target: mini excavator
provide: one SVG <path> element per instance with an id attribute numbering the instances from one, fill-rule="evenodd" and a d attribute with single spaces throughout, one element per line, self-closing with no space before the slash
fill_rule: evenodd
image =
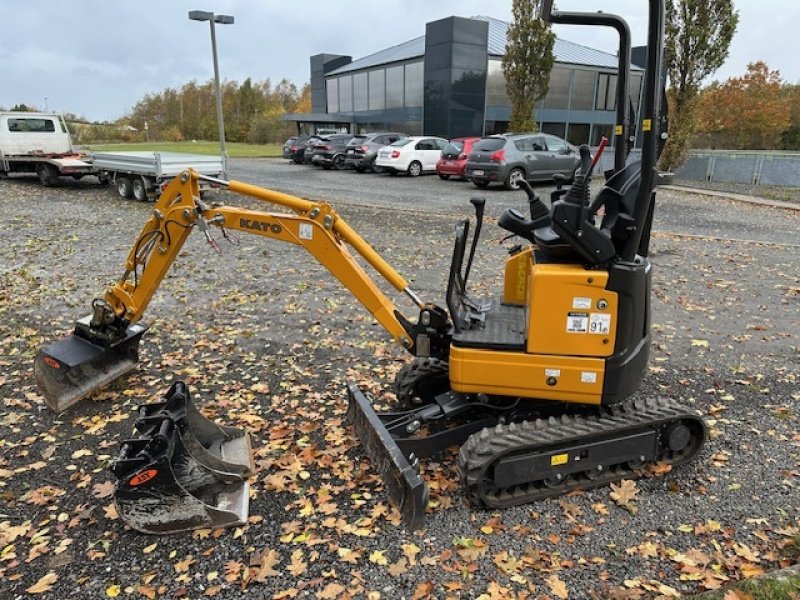
<path id="1" fill-rule="evenodd" d="M 530 215 L 507 208 L 497 225 L 524 242 L 512 248 L 505 265 L 503 291 L 495 301 L 476 300 L 468 294 L 469 275 L 482 227 L 484 199 L 474 198 L 476 225 L 468 250 L 470 219 L 457 224 L 444 306 L 422 301 L 403 278 L 325 202 L 315 202 L 242 183 L 205 177 L 190 170 L 177 177 L 162 193 L 127 258 L 123 277 L 92 304 L 92 314 L 76 322 L 74 333 L 40 351 L 33 364 L 36 380 L 51 409 L 59 412 L 135 367 L 139 342 L 147 327 L 139 319 L 193 229 L 199 229 L 214 246 L 211 230 L 237 230 L 303 247 L 334 275 L 412 357 L 395 378 L 396 412 L 377 413 L 369 396 L 350 383 L 348 415 L 374 468 L 382 475 L 389 495 L 410 528 L 422 528 L 429 490 L 419 471 L 419 461 L 453 446 L 460 446 L 458 464 L 466 494 L 479 505 L 500 509 L 634 477 L 639 469 L 659 461 L 677 466 L 698 456 L 707 433 L 702 418 L 673 399 L 634 397 L 647 369 L 649 353 L 651 268 L 648 255 L 658 173 L 656 163 L 665 132 L 661 99 L 664 17 L 664 0 L 649 0 L 648 50 L 640 126 L 643 143 L 641 160 L 626 165 L 632 130 L 629 102 L 617 102 L 616 161 L 599 192 L 591 197 L 589 183 L 601 151 L 593 159 L 587 146 L 581 147 L 581 171 L 568 188 L 560 180 L 548 207 L 524 181 Z M 188 405 L 209 436 L 193 435 L 186 405 L 168 408 L 189 391 L 173 389 L 159 409 L 143 409 L 138 428 L 146 433 L 146 442 L 127 442 L 117 467 L 123 501 L 135 509 L 144 496 L 158 504 L 157 460 L 205 452 L 213 457 L 199 460 L 200 467 L 213 467 L 217 491 L 249 473 L 248 446 L 236 432 L 212 431 Z M 624 19 L 605 13 L 554 12 L 551 0 L 544 0 L 543 17 L 553 22 L 616 27 L 620 35 L 618 99 L 628 98 L 630 35 Z M 172 517 L 186 527 L 196 522 L 179 518 L 187 500 L 207 515 L 232 500 L 204 493 L 202 480 L 179 483 L 171 497 Z M 236 193 L 284 207 L 292 213 L 265 212 L 206 202 L 198 187 L 204 180 Z M 415 321 L 405 317 L 354 258 L 350 248 L 420 310 Z M 227 444 L 236 446 L 227 459 L 219 455 Z M 226 517 L 209 517 L 206 522 L 224 524 Z M 169 522 L 155 525 L 159 533 L 169 530 Z M 190 442 L 174 443 L 176 431 Z"/>

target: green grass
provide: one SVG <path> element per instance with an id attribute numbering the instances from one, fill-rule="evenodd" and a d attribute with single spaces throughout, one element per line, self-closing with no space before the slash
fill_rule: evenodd
<path id="1" fill-rule="evenodd" d="M 740 582 L 716 592 L 700 594 L 691 598 L 698 600 L 722 600 L 725 596 L 726 592 L 732 589 L 748 595 L 739 597 L 750 597 L 754 600 L 787 600 L 800 598 L 800 575 L 793 575 L 785 577 L 772 578 L 768 575 L 757 579 Z"/>
<path id="2" fill-rule="evenodd" d="M 190 142 L 161 142 L 102 144 L 86 144 L 87 149 L 97 151 L 153 151 L 191 153 L 210 155 L 220 155 L 220 143 L 213 141 L 202 141 Z M 240 143 L 226 143 L 226 149 L 229 157 L 236 158 L 280 157 L 282 153 L 282 146 L 271 144 L 264 145 Z"/>

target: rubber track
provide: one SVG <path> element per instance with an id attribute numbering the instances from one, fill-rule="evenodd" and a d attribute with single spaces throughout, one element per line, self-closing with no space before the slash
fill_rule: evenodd
<path id="1" fill-rule="evenodd" d="M 473 500 L 490 507 L 502 508 L 562 495 L 574 489 L 585 489 L 604 485 L 635 476 L 635 469 L 617 465 L 590 479 L 581 473 L 566 477 L 564 484 L 548 488 L 543 482 L 533 482 L 506 489 L 495 488 L 487 485 L 485 476 L 496 461 L 508 455 L 517 455 L 529 452 L 556 452 L 562 448 L 596 439 L 608 439 L 617 434 L 626 434 L 661 426 L 678 421 L 689 422 L 692 438 L 685 454 L 674 456 L 667 450 L 662 448 L 657 460 L 676 465 L 692 460 L 703 447 L 706 431 L 704 421 L 673 399 L 638 399 L 627 401 L 594 415 L 566 415 L 491 427 L 472 435 L 460 449 L 458 463 L 465 489 Z"/>

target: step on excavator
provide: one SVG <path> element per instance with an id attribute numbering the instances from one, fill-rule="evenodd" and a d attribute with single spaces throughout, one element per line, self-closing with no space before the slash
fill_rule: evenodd
<path id="1" fill-rule="evenodd" d="M 350 382 L 348 416 L 374 468 L 382 475 L 389 496 L 410 529 L 422 528 L 429 493 L 418 461 L 459 445 L 458 465 L 466 495 L 477 504 L 495 509 L 531 502 L 636 476 L 643 467 L 659 462 L 677 466 L 698 456 L 707 434 L 701 417 L 673 399 L 635 396 L 647 369 L 651 336 L 649 243 L 658 177 L 656 163 L 666 131 L 662 97 L 664 0 L 649 0 L 647 62 L 640 121 L 634 128 L 630 103 L 618 101 L 614 168 L 605 173 L 604 186 L 592 197 L 589 184 L 603 148 L 593 158 L 588 147 L 580 147 L 581 171 L 568 188 L 559 180 L 547 206 L 524 181 L 530 214 L 511 208 L 504 211 L 497 224 L 520 242 L 509 251 L 500 298 L 486 302 L 468 294 L 469 277 L 481 230 L 485 200 L 474 198 L 475 231 L 469 243 L 470 219 L 457 223 L 444 306 L 423 301 L 394 269 L 325 202 L 315 202 L 236 181 L 225 181 L 186 171 L 163 191 L 127 258 L 123 277 L 92 304 L 92 314 L 76 322 L 73 334 L 39 351 L 33 369 L 40 389 L 53 411 L 63 410 L 134 367 L 145 326 L 140 318 L 192 230 L 199 229 L 215 249 L 219 249 L 210 232 L 236 230 L 303 247 L 337 278 L 412 357 L 395 378 L 396 411 L 377 412 L 370 397 Z M 158 522 L 136 522 L 138 530 L 163 532 L 194 526 L 242 521 L 242 483 L 252 464 L 240 431 L 204 436 L 192 432 L 201 420 L 180 418 L 186 407 L 173 408 L 175 394 L 188 400 L 186 387 L 168 392 L 166 406 L 140 409 L 139 440 L 126 441 L 115 468 L 122 518 L 161 506 Z M 553 22 L 614 27 L 620 36 L 618 98 L 629 98 L 630 32 L 623 18 L 605 13 L 558 12 L 545 0 L 542 17 Z M 198 187 L 202 181 L 288 209 L 287 213 L 265 212 L 206 202 Z M 408 319 L 354 258 L 351 249 L 419 310 L 416 320 Z M 642 135 L 642 160 L 625 164 L 636 128 Z M 238 446 L 226 459 L 220 439 Z"/>

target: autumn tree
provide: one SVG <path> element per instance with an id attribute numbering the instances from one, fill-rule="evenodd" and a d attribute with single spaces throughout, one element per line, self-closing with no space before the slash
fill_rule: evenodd
<path id="1" fill-rule="evenodd" d="M 782 96 L 788 103 L 790 110 L 790 125 L 783 134 L 782 148 L 786 150 L 800 150 L 800 85 L 797 84 L 793 85 L 784 85 L 782 91 Z"/>
<path id="2" fill-rule="evenodd" d="M 791 125 L 791 107 L 789 99 L 782 92 L 783 83 L 779 71 L 772 71 L 763 61 L 749 64 L 745 75 L 728 79 L 725 83 L 712 85 L 701 94 L 697 104 L 697 132 L 701 140 L 716 147 L 741 150 L 774 149 L 781 147 L 783 134 Z"/>
<path id="3" fill-rule="evenodd" d="M 668 97 L 670 104 L 670 126 L 669 139 L 661 158 L 661 167 L 668 171 L 684 163 L 696 125 L 695 105 L 703 81 L 721 67 L 728 55 L 730 45 L 737 28 L 739 17 L 732 0 L 666 0 L 666 32 L 665 63 L 670 82 Z"/>
<path id="4" fill-rule="evenodd" d="M 511 119 L 509 125 L 511 131 L 535 131 L 537 127 L 533 114 L 536 102 L 545 96 L 548 90 L 550 76 L 554 63 L 553 48 L 555 37 L 549 24 L 540 19 L 541 7 L 541 0 L 512 0 L 513 21 L 508 29 L 507 35 L 508 41 L 502 63 L 502 67 L 506 82 L 506 90 L 511 102 Z"/>

